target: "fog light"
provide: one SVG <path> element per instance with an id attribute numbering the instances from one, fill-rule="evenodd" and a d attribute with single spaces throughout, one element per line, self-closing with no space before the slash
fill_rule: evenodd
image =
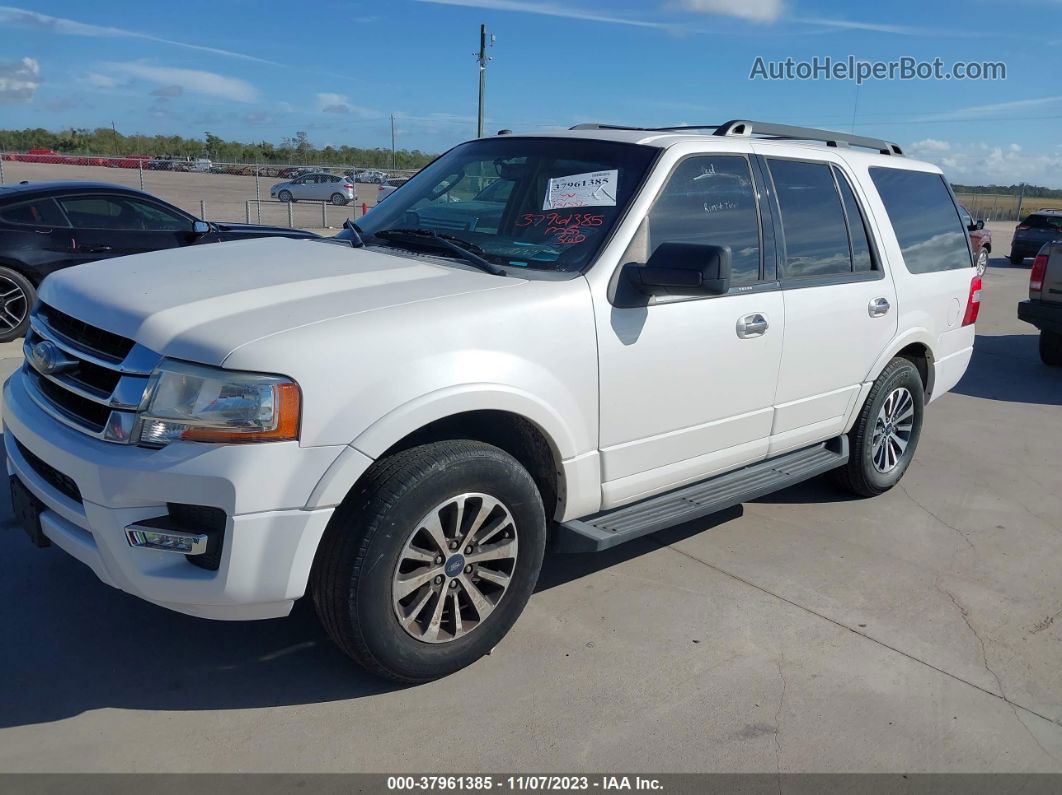
<path id="1" fill-rule="evenodd" d="M 199 534 L 170 529 L 162 529 L 150 527 L 140 524 L 133 524 L 126 527 L 127 540 L 130 546 L 146 548 L 179 553 L 185 555 L 201 555 L 206 553 L 209 539 L 208 534 Z"/>

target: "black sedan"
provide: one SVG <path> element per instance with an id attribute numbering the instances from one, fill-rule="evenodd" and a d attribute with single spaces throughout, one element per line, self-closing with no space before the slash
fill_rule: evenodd
<path id="1" fill-rule="evenodd" d="M 312 232 L 281 227 L 203 221 L 145 192 L 113 184 L 69 181 L 28 183 L 0 186 L 0 342 L 10 341 L 24 334 L 39 283 L 51 272 L 67 267 L 106 258 L 177 247 L 268 236 L 317 238 Z"/>

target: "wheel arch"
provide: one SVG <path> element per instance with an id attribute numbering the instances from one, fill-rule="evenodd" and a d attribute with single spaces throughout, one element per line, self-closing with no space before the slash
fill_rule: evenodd
<path id="1" fill-rule="evenodd" d="M 896 339 L 892 343 L 878 359 L 868 375 L 867 382 L 873 382 L 891 360 L 898 357 L 910 360 L 918 370 L 923 386 L 927 403 L 933 390 L 935 378 L 935 357 L 933 352 L 932 341 L 926 329 L 914 329 Z"/>

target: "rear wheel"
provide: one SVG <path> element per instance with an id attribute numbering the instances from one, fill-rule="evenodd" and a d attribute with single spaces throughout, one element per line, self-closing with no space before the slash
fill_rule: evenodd
<path id="1" fill-rule="evenodd" d="M 338 206 L 346 204 L 348 200 L 347 201 L 346 197 L 339 193 L 333 193 L 330 198 L 332 204 Z"/>
<path id="2" fill-rule="evenodd" d="M 313 601 L 324 628 L 342 650 L 373 673 L 403 682 L 427 681 L 458 671 L 488 653 L 504 637 L 522 611 L 536 583 L 544 552 L 546 532 L 542 500 L 531 476 L 516 460 L 498 448 L 474 441 L 458 440 L 420 445 L 380 460 L 338 509 L 318 550 L 311 582 Z"/>
<path id="3" fill-rule="evenodd" d="M 290 191 L 286 190 L 282 190 L 278 195 L 278 200 L 285 203 L 289 203 L 293 201 L 293 197 Z"/>
<path id="4" fill-rule="evenodd" d="M 1062 366 L 1062 334 L 1048 331 L 1041 331 L 1039 341 L 1039 351 L 1042 361 L 1046 364 L 1052 366 Z"/>
<path id="5" fill-rule="evenodd" d="M 850 458 L 846 465 L 836 471 L 837 480 L 843 487 L 861 496 L 875 496 L 889 490 L 901 479 L 914 455 L 922 424 L 924 405 L 923 387 L 918 370 L 908 359 L 893 358 L 875 381 L 856 422 L 849 434 Z"/>
<path id="6" fill-rule="evenodd" d="M 36 299 L 36 291 L 32 283 L 20 273 L 7 267 L 0 267 L 0 342 L 9 342 L 24 335 L 29 325 L 29 313 Z"/>
<path id="7" fill-rule="evenodd" d="M 1009 262 L 1014 265 L 1021 265 L 1023 262 L 1025 258 L 1019 255 L 1012 253 L 1009 257 Z"/>

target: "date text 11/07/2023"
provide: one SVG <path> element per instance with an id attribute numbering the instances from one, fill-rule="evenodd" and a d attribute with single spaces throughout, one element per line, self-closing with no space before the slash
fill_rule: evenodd
<path id="1" fill-rule="evenodd" d="M 517 792 L 530 791 L 547 792 L 570 791 L 664 791 L 663 783 L 657 778 L 647 776 L 613 775 L 588 776 L 584 775 L 527 775 L 505 776 L 479 775 L 414 775 L 410 776 L 388 776 L 387 781 L 387 790 L 397 792 L 436 791 L 475 791 L 484 792 L 493 790 Z"/>

